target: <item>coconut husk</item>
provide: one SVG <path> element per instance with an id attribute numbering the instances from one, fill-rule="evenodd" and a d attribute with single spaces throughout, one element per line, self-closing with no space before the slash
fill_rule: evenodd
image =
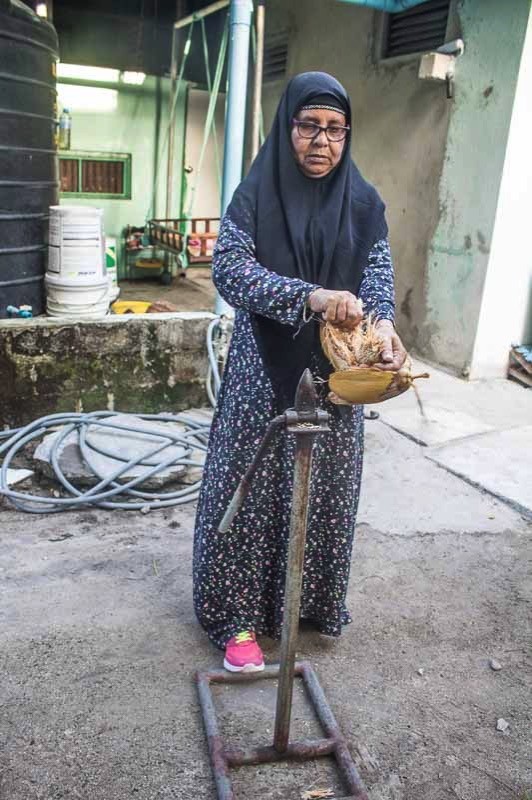
<path id="1" fill-rule="evenodd" d="M 375 320 L 370 316 L 351 329 L 344 329 L 327 322 L 321 326 L 320 333 L 322 347 L 327 357 L 336 370 L 343 370 L 358 366 L 371 366 L 379 361 L 383 345 L 383 341 L 377 329 Z"/>
<path id="2" fill-rule="evenodd" d="M 353 329 L 343 329 L 328 323 L 322 325 L 320 333 L 323 350 L 335 370 L 329 377 L 329 400 L 336 404 L 374 404 L 396 396 L 409 389 L 417 378 L 429 378 L 428 373 L 412 375 L 412 363 L 408 354 L 400 371 L 378 369 L 374 365 L 380 361 L 383 345 L 383 341 L 372 318 L 368 317 Z"/>

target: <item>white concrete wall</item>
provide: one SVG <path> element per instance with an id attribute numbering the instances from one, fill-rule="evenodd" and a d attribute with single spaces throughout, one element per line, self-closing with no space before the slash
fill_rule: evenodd
<path id="1" fill-rule="evenodd" d="M 529 19 L 517 85 L 490 253 L 471 367 L 471 377 L 503 377 L 506 373 L 509 349 L 512 344 L 532 342 L 532 252 L 530 245 L 532 222 L 532 10 Z"/>

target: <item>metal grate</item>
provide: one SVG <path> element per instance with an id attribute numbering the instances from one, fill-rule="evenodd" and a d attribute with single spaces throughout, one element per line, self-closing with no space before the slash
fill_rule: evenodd
<path id="1" fill-rule="evenodd" d="M 59 162 L 60 168 L 60 192 L 79 192 L 78 183 L 78 159 L 73 159 L 61 158 Z"/>
<path id="2" fill-rule="evenodd" d="M 120 195 L 124 195 L 124 163 L 121 161 L 102 160 L 82 160 L 81 179 L 81 192 L 86 193 Z"/>
<path id="3" fill-rule="evenodd" d="M 95 153 L 88 151 L 69 151 L 67 155 L 64 151 L 59 153 L 61 194 L 68 196 L 89 197 L 97 194 L 100 198 L 115 199 L 131 199 L 131 155 L 118 153 Z"/>
<path id="4" fill-rule="evenodd" d="M 288 31 L 283 31 L 266 38 L 264 50 L 264 60 L 263 81 L 273 81 L 283 79 L 286 75 L 288 56 Z"/>
<path id="5" fill-rule="evenodd" d="M 407 11 L 390 15 L 388 21 L 384 57 L 388 58 L 403 55 L 434 50 L 445 43 L 449 10 L 450 0 L 430 0 Z"/>

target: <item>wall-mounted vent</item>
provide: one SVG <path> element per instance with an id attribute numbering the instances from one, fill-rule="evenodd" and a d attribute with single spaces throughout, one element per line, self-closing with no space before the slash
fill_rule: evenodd
<path id="1" fill-rule="evenodd" d="M 288 57 L 288 31 L 283 31 L 273 35 L 266 37 L 264 52 L 264 64 L 263 77 L 264 81 L 272 81 L 284 79 L 286 73 Z"/>
<path id="2" fill-rule="evenodd" d="M 389 15 L 387 23 L 384 53 L 384 59 L 392 57 L 434 50 L 445 43 L 449 12 L 450 0 L 430 0 L 407 11 Z"/>

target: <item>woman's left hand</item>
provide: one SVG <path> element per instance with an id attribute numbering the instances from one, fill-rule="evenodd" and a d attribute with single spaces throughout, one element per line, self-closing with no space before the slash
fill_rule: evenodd
<path id="1" fill-rule="evenodd" d="M 398 371 L 403 365 L 407 356 L 407 352 L 402 343 L 400 338 L 397 333 L 392 322 L 388 320 L 380 320 L 377 324 L 377 330 L 383 342 L 383 347 L 381 353 L 381 361 L 373 365 L 380 370 Z"/>

